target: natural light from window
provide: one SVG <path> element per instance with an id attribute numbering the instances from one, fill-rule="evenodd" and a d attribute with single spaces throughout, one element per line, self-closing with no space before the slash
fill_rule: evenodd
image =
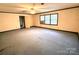
<path id="1" fill-rule="evenodd" d="M 50 14 L 48 15 L 41 15 L 40 19 L 40 23 L 43 24 L 56 25 L 57 25 L 58 18 L 58 14 Z"/>

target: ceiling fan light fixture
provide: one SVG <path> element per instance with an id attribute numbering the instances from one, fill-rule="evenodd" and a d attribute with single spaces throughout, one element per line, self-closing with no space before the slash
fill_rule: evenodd
<path id="1" fill-rule="evenodd" d="M 31 10 L 34 10 L 34 8 L 31 8 Z"/>

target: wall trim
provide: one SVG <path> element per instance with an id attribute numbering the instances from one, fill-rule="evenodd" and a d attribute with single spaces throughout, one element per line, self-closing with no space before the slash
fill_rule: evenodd
<path id="1" fill-rule="evenodd" d="M 73 33 L 77 35 L 78 35 L 78 41 L 79 39 L 79 33 L 77 32 L 68 31 L 56 29 L 47 28 L 45 27 L 36 26 L 32 26 L 29 28 L 37 27 L 38 28 L 42 28 L 51 30 L 60 31 L 66 32 Z M 3 33 L 11 31 L 20 30 L 20 28 L 16 29 L 10 30 L 0 32 L 1 33 Z M 25 27 L 24 29 L 26 29 Z"/>
<path id="2" fill-rule="evenodd" d="M 3 31 L 0 32 L 1 33 L 12 31 L 19 30 L 21 28 L 16 28 L 18 29 L 15 29 Z"/>
<path id="3" fill-rule="evenodd" d="M 34 15 L 39 14 L 48 13 L 58 11 L 66 10 L 75 8 L 79 8 L 79 6 L 76 6 L 72 7 L 66 8 L 55 10 L 54 10 L 43 12 L 37 13 Z"/>
<path id="4" fill-rule="evenodd" d="M 54 29 L 44 27 L 38 26 L 33 26 L 30 28 L 34 27 L 41 28 L 52 30 L 60 31 L 67 32 L 73 33 L 78 35 L 78 32 L 66 31 L 66 30 Z"/>
<path id="5" fill-rule="evenodd" d="M 0 13 L 5 13 L 16 14 L 20 14 L 31 15 L 30 13 L 20 13 L 12 12 L 0 11 Z"/>

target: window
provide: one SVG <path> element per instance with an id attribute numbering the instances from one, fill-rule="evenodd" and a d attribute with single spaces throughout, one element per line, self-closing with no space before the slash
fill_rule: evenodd
<path id="1" fill-rule="evenodd" d="M 51 24 L 57 24 L 57 14 L 51 14 Z"/>
<path id="2" fill-rule="evenodd" d="M 45 18 L 45 24 L 50 24 L 50 15 L 46 15 Z"/>
<path id="3" fill-rule="evenodd" d="M 57 25 L 58 17 L 57 19 L 58 15 L 59 14 L 51 14 L 49 15 L 42 15 L 40 18 L 40 23 L 43 24 L 56 25 Z"/>
<path id="4" fill-rule="evenodd" d="M 41 19 L 40 23 L 43 24 L 44 24 L 44 16 L 40 16 L 40 21 Z"/>

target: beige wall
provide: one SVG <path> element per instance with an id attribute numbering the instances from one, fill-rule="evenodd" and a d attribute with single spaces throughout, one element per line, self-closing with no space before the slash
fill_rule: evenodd
<path id="1" fill-rule="evenodd" d="M 19 29 L 20 28 L 19 17 L 20 16 L 25 16 L 25 19 L 26 23 L 25 21 L 26 27 L 26 28 L 30 27 L 32 24 L 32 22 L 31 18 L 32 20 L 31 15 L 26 15 L 20 14 L 16 14 L 4 13 L 0 13 L 0 32 L 5 31 L 16 29 Z"/>
<path id="2" fill-rule="evenodd" d="M 20 28 L 19 20 L 19 16 L 25 16 L 25 22 L 26 28 L 30 28 L 32 26 L 37 26 L 49 28 L 56 29 L 64 30 L 68 31 L 79 32 L 79 8 L 75 8 L 73 9 L 69 9 L 60 11 L 52 12 L 50 13 L 58 13 L 59 14 L 58 25 L 59 26 L 49 25 L 40 24 L 39 18 L 40 17 L 38 16 L 42 14 L 35 15 L 30 15 L 16 14 L 2 13 L 0 13 L 0 32 L 10 30 L 16 29 Z M 47 14 L 51 14 L 49 13 L 44 13 Z"/>
<path id="3" fill-rule="evenodd" d="M 69 31 L 75 32 L 79 32 L 79 8 L 72 8 L 74 9 L 69 9 L 60 11 L 52 12 L 50 13 L 58 13 L 59 14 L 58 25 L 59 26 L 49 25 L 40 24 L 39 17 L 39 15 L 42 15 L 40 14 L 32 16 L 34 17 L 33 20 L 34 21 L 33 25 L 36 26 L 44 27 L 48 28 L 57 29 Z M 51 14 L 49 13 L 44 13 L 47 14 Z"/>
<path id="4" fill-rule="evenodd" d="M 33 24 L 33 19 L 32 15 L 28 15 L 25 17 L 26 21 L 25 19 L 26 24 L 26 28 L 30 28 Z"/>

